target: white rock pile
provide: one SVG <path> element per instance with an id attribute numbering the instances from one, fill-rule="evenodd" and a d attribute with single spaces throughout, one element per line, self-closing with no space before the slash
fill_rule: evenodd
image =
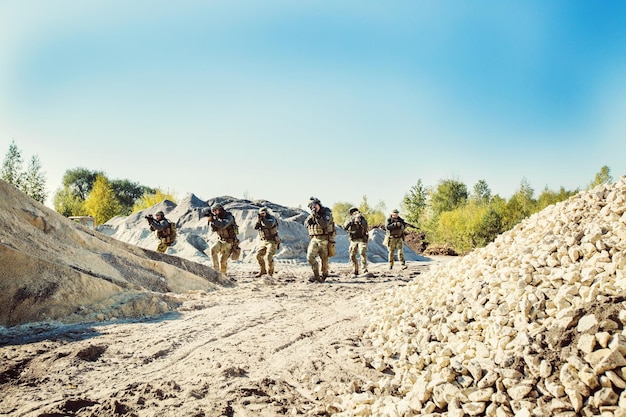
<path id="1" fill-rule="evenodd" d="M 354 383 L 354 393 L 343 396 L 334 407 L 338 416 L 407 416 L 420 415 L 443 416 L 626 416 L 626 217 L 626 176 L 616 183 L 595 187 L 532 216 L 485 247 L 451 262 L 439 264 L 407 286 L 388 293 L 383 299 L 370 300 L 372 311 L 371 323 L 364 336 L 376 348 L 368 361 L 372 367 L 389 375 L 379 381 Z"/>

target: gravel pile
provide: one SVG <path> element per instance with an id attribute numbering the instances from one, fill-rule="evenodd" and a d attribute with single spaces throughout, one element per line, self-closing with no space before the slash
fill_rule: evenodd
<path id="1" fill-rule="evenodd" d="M 437 266 L 408 285 L 370 302 L 372 311 L 371 323 L 364 336 L 375 347 L 367 363 L 390 376 L 374 382 L 354 382 L 354 393 L 342 397 L 335 405 L 339 416 L 367 415 L 390 416 L 434 415 L 449 416 L 592 416 L 626 416 L 626 273 L 626 176 L 616 183 L 598 186 L 545 209 L 497 238 L 495 242 L 464 257 Z"/>

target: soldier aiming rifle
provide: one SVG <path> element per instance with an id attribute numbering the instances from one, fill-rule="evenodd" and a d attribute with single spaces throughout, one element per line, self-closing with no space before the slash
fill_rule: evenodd
<path id="1" fill-rule="evenodd" d="M 408 226 L 417 229 L 417 227 L 409 224 L 399 216 L 399 210 L 394 209 L 387 220 L 386 225 L 386 236 L 384 241 L 388 249 L 388 255 L 389 269 L 393 269 L 395 257 L 395 252 L 398 251 L 398 259 L 401 263 L 403 269 L 407 268 L 405 260 L 403 247 L 404 241 L 405 230 Z"/>
<path id="2" fill-rule="evenodd" d="M 163 211 L 158 211 L 154 217 L 150 214 L 144 217 L 148 222 L 151 231 L 156 231 L 156 236 L 159 241 L 159 244 L 156 250 L 157 252 L 164 253 L 167 249 L 170 246 L 175 242 L 176 236 L 176 225 L 164 217 Z"/>

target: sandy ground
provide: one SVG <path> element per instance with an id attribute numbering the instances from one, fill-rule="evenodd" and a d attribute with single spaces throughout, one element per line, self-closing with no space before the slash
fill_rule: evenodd
<path id="1" fill-rule="evenodd" d="M 324 284 L 311 284 L 306 281 L 311 272 L 307 264 L 279 263 L 274 278 L 254 278 L 254 265 L 240 265 L 228 275 L 237 280 L 238 286 L 208 293 L 198 292 L 184 295 L 185 301 L 179 311 L 159 319 L 82 325 L 35 325 L 4 329 L 0 334 L 0 415 L 24 416 L 212 416 L 332 415 L 336 410 L 337 395 L 362 389 L 382 375 L 367 365 L 362 355 L 372 348 L 364 344 L 360 337 L 368 322 L 367 299 L 387 290 L 403 286 L 420 275 L 433 262 L 410 262 L 407 270 L 389 270 L 387 264 L 371 264 L 368 276 L 352 277 L 350 265 L 331 263 L 331 277 Z"/>

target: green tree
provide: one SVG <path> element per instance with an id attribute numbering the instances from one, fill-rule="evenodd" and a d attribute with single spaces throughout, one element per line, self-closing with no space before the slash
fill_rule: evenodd
<path id="1" fill-rule="evenodd" d="M 450 179 L 441 181 L 434 192 L 431 193 L 430 198 L 430 203 L 435 216 L 447 211 L 451 211 L 465 204 L 468 198 L 468 192 L 465 184 L 457 180 L 452 180 Z"/>
<path id="2" fill-rule="evenodd" d="M 62 181 L 63 186 L 67 186 L 74 196 L 80 197 L 83 201 L 87 199 L 96 179 L 100 175 L 104 175 L 104 173 L 100 171 L 92 171 L 85 168 L 78 168 L 67 170 L 64 175 Z"/>
<path id="3" fill-rule="evenodd" d="M 149 187 L 143 186 L 135 182 L 132 182 L 128 180 L 113 180 L 109 182 L 120 204 L 120 211 L 117 215 L 128 215 L 133 212 L 134 205 L 140 198 L 146 194 L 156 194 L 157 190 Z"/>
<path id="4" fill-rule="evenodd" d="M 406 220 L 411 223 L 419 227 L 420 227 L 420 220 L 427 207 L 428 191 L 419 178 L 417 182 L 404 197 L 402 203 L 402 208 L 406 215 Z"/>
<path id="5" fill-rule="evenodd" d="M 349 209 L 354 206 L 352 203 L 346 202 L 337 202 L 333 204 L 333 205 L 331 210 L 333 214 L 333 218 L 336 225 L 342 225 L 346 222 L 349 217 Z"/>
<path id="6" fill-rule="evenodd" d="M 53 197 L 53 206 L 56 211 L 66 217 L 75 216 L 82 216 L 88 214 L 84 207 L 84 200 L 73 194 L 68 186 L 64 186 L 56 191 Z"/>
<path id="7" fill-rule="evenodd" d="M 361 203 L 358 207 L 360 212 L 363 214 L 367 221 L 370 228 L 378 225 L 385 224 L 385 209 L 386 207 L 383 201 L 380 201 L 373 207 L 369 205 L 366 195 L 363 195 Z"/>
<path id="8" fill-rule="evenodd" d="M 497 236 L 503 232 L 503 216 L 501 211 L 497 209 L 497 207 L 490 205 L 484 213 L 483 213 L 479 223 L 478 222 L 475 238 L 476 247 L 483 247 L 494 241 Z"/>
<path id="9" fill-rule="evenodd" d="M 66 171 L 62 179 L 62 187 L 57 190 L 53 197 L 53 205 L 55 210 L 65 216 L 75 216 L 88 215 L 84 206 L 84 202 L 88 197 L 98 175 L 104 175 L 102 172 L 92 171 L 85 168 L 75 168 Z"/>
<path id="10" fill-rule="evenodd" d="M 9 149 L 2 166 L 2 179 L 18 188 L 28 196 L 43 204 L 47 196 L 46 187 L 46 180 L 44 175 L 41 170 L 41 164 L 38 156 L 32 156 L 26 171 L 21 170 L 23 162 L 21 152 L 13 141 L 10 145 Z"/>
<path id="11" fill-rule="evenodd" d="M 546 186 L 540 195 L 537 199 L 536 203 L 535 212 L 541 211 L 548 206 L 565 200 L 579 192 L 579 190 L 567 191 L 562 186 L 557 192 L 550 190 Z"/>
<path id="12" fill-rule="evenodd" d="M 349 209 L 356 206 L 366 219 L 370 228 L 376 225 L 384 224 L 385 218 L 384 210 L 385 206 L 383 202 L 379 202 L 374 208 L 370 206 L 367 200 L 367 196 L 363 195 L 361 204 L 357 206 L 357 205 L 347 202 L 337 202 L 332 207 L 332 211 L 334 220 L 337 225 L 342 225 L 350 218 Z"/>
<path id="13" fill-rule="evenodd" d="M 480 204 L 488 204 L 491 199 L 491 191 L 486 181 L 482 179 L 475 184 L 473 190 L 472 199 L 476 202 Z"/>
<path id="14" fill-rule="evenodd" d="M 167 191 L 165 192 L 157 188 L 154 193 L 148 193 L 141 196 L 136 202 L 133 207 L 132 212 L 137 212 L 148 208 L 165 200 L 171 201 L 175 203 L 177 201 L 175 197 L 171 192 Z"/>
<path id="15" fill-rule="evenodd" d="M 21 152 L 13 140 L 12 142 L 3 162 L 1 172 L 3 180 L 21 190 L 22 179 L 23 181 L 22 167 L 23 161 Z"/>
<path id="16" fill-rule="evenodd" d="M 610 173 L 610 168 L 607 166 L 605 164 L 595 176 L 594 181 L 593 181 L 588 185 L 588 189 L 594 188 L 596 186 L 603 184 L 607 184 L 613 182 L 613 179 Z"/>
<path id="17" fill-rule="evenodd" d="M 106 177 L 104 173 L 100 171 L 94 171 L 84 168 L 74 168 L 66 171 L 62 180 L 63 187 L 58 189 L 53 199 L 55 210 L 66 215 L 71 212 L 69 215 L 84 215 L 84 213 L 77 214 L 85 210 L 80 205 L 89 197 L 98 175 Z M 133 210 L 135 205 L 143 195 L 157 194 L 157 190 L 128 180 L 108 180 L 119 206 L 119 212 L 115 215 L 129 215 Z"/>
<path id="18" fill-rule="evenodd" d="M 44 204 L 47 195 L 46 188 L 46 180 L 44 175 L 41 170 L 41 164 L 37 156 L 32 156 L 26 171 L 23 174 L 23 181 L 22 183 L 23 191 L 32 198 L 41 203 Z"/>
<path id="19" fill-rule="evenodd" d="M 530 185 L 525 177 L 521 182 L 520 187 L 509 200 L 507 203 L 503 220 L 504 224 L 504 229 L 507 230 L 512 229 L 517 224 L 530 215 L 535 212 L 535 208 L 536 202 L 533 197 L 534 191 L 530 186 Z"/>
<path id="20" fill-rule="evenodd" d="M 438 223 L 436 235 L 438 240 L 446 246 L 454 248 L 458 252 L 463 254 L 467 253 L 480 245 L 484 245 L 484 241 L 480 237 L 481 226 L 484 218 L 489 210 L 487 206 L 474 203 L 469 203 L 452 210 L 441 213 Z"/>
<path id="21" fill-rule="evenodd" d="M 120 205 L 109 181 L 104 175 L 98 175 L 89 194 L 89 196 L 84 203 L 84 207 L 88 214 L 94 217 L 97 224 L 102 224 L 118 214 L 120 210 Z"/>

